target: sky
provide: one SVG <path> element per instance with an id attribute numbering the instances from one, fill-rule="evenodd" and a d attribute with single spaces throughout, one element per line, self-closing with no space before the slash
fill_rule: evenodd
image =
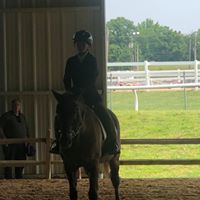
<path id="1" fill-rule="evenodd" d="M 189 34 L 199 29 L 200 29 L 200 0 L 105 0 L 106 12 L 106 21 L 109 21 L 110 19 L 114 19 L 118 17 L 124 17 L 134 22 L 135 25 L 143 21 L 148 18 L 149 18 L 163 26 L 167 26 L 174 30 L 179 31 L 185 34 Z"/>

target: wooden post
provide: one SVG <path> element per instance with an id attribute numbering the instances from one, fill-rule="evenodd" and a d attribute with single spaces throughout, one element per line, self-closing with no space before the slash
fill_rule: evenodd
<path id="1" fill-rule="evenodd" d="M 47 133 L 46 142 L 46 177 L 47 179 L 51 179 L 51 156 L 49 150 L 50 150 L 51 142 L 51 137 L 50 139 L 51 134 L 51 130 L 49 129 Z"/>
<path id="2" fill-rule="evenodd" d="M 199 60 L 198 62 L 195 58 L 194 64 L 194 68 L 195 78 L 195 83 L 199 84 L 198 83 L 198 68 Z M 198 87 L 195 87 L 196 92 L 198 89 Z"/>
<path id="3" fill-rule="evenodd" d="M 148 61 L 144 61 L 145 77 L 146 81 L 146 86 L 150 86 L 150 82 L 149 69 L 149 65 Z"/>
<path id="4" fill-rule="evenodd" d="M 137 90 L 133 90 L 134 94 L 134 98 L 135 96 L 134 101 L 134 109 L 137 113 L 138 111 L 138 99 Z"/>

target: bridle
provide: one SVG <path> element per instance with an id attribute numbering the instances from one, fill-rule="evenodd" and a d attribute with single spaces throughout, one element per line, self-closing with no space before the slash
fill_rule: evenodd
<path id="1" fill-rule="evenodd" d="M 71 145 L 72 146 L 74 141 L 76 138 L 80 133 L 84 126 L 83 127 L 83 123 L 85 116 L 83 108 L 82 109 L 80 104 L 76 101 L 73 117 L 72 121 L 71 121 L 70 125 L 66 131 L 61 131 L 63 130 L 60 126 L 60 139 L 61 141 L 62 134 L 66 134 L 70 139 Z"/>

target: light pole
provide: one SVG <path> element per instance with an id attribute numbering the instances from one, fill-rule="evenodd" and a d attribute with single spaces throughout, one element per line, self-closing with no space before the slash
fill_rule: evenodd
<path id="1" fill-rule="evenodd" d="M 189 47 L 188 58 L 190 62 L 191 60 L 191 53 L 192 46 L 191 42 L 192 44 L 191 36 L 190 34 L 189 43 Z"/>
<path id="2" fill-rule="evenodd" d="M 137 62 L 139 61 L 139 47 L 136 41 L 135 43 L 134 56 L 134 61 Z M 139 33 L 141 32 L 133 32 L 133 36 L 136 37 L 141 34 Z"/>

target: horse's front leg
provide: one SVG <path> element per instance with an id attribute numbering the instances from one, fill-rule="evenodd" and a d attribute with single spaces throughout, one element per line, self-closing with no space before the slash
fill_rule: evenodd
<path id="1" fill-rule="evenodd" d="M 90 187 L 89 185 L 89 190 L 88 197 L 89 195 L 89 200 L 97 200 L 98 198 L 98 182 L 99 166 L 99 162 L 97 161 L 93 161 L 95 162 L 89 163 L 91 164 L 87 166 L 86 169 L 88 171 L 89 177 L 89 181 Z"/>
<path id="2" fill-rule="evenodd" d="M 77 200 L 78 197 L 77 192 L 77 188 L 76 190 L 77 184 L 77 178 L 76 176 L 77 168 L 73 167 L 74 168 L 70 167 L 65 167 L 65 169 L 67 176 L 69 184 L 70 196 L 70 200 Z"/>

